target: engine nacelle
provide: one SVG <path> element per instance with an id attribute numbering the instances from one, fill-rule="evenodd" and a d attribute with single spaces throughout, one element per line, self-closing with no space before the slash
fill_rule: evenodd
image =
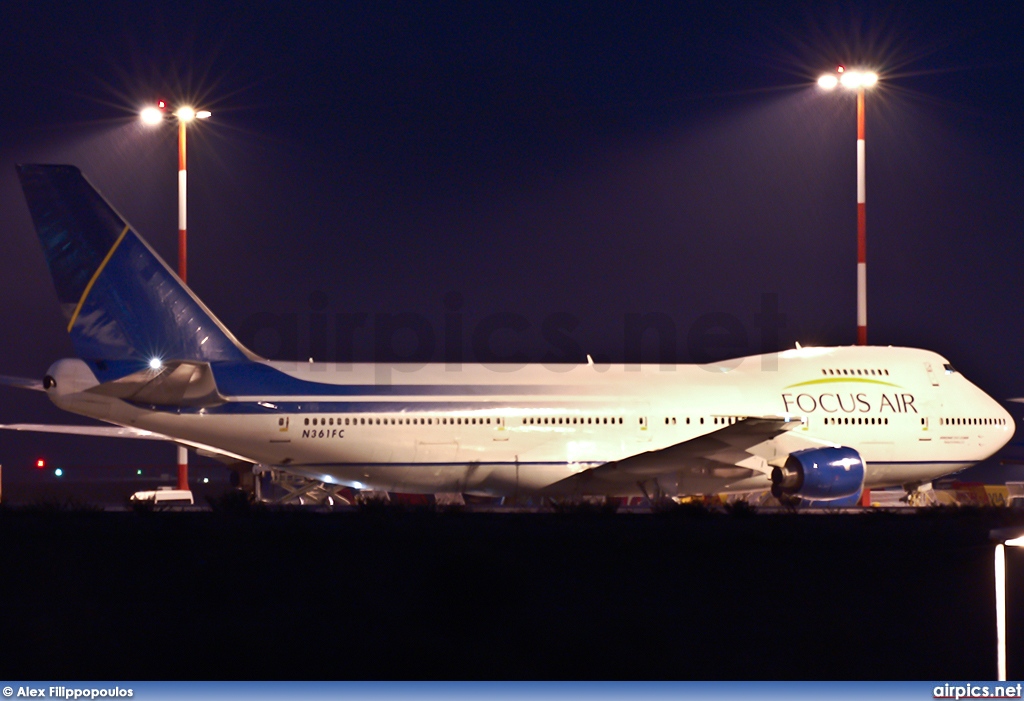
<path id="1" fill-rule="evenodd" d="M 797 496 L 807 499 L 829 501 L 846 498 L 859 494 L 863 486 L 865 473 L 863 460 L 856 450 L 846 447 L 829 447 L 808 449 L 791 453 L 783 467 L 775 467 L 772 473 L 772 494 L 777 498 L 784 496 Z"/>

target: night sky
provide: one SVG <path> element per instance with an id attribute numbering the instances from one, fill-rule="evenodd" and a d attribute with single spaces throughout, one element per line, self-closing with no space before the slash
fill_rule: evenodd
<path id="1" fill-rule="evenodd" d="M 1024 11 L 1016 3 L 549 3 L 210 3 L 117 1 L 100 3 L 7 3 L 0 15 L 0 329 L 0 374 L 41 377 L 51 362 L 73 354 L 13 167 L 19 161 L 76 164 L 169 262 L 176 253 L 176 133 L 171 123 L 147 130 L 135 115 L 158 97 L 210 110 L 214 117 L 189 129 L 189 283 L 210 308 L 254 350 L 278 359 L 483 360 L 472 333 L 496 313 L 519 321 L 522 332 L 498 334 L 488 353 L 537 361 L 701 361 L 807 345 L 847 345 L 855 340 L 856 231 L 855 102 L 852 93 L 820 91 L 813 81 L 839 64 L 875 68 L 883 78 L 867 99 L 868 341 L 935 349 L 997 399 L 1024 395 L 1021 263 L 1024 259 L 1024 101 L 1022 93 Z M 0 461 L 17 473 L 42 446 L 68 465 L 171 461 L 173 448 L 75 438 L 47 439 L 0 435 Z M 71 421 L 42 396 L 0 388 L 0 421 Z M 627 333 L 630 318 L 661 314 L 676 332 L 672 349 Z M 768 334 L 758 325 L 762 304 L 775 304 L 786 325 Z M 717 346 L 695 343 L 696 330 L 729 327 L 734 335 Z M 397 319 L 416 319 L 421 332 L 380 330 Z M 340 327 L 367 316 L 349 343 Z"/>

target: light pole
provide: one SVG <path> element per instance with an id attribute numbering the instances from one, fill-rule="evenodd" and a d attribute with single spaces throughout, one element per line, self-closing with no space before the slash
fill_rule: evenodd
<path id="1" fill-rule="evenodd" d="M 995 575 L 997 654 L 997 661 L 998 681 L 1007 681 L 1006 644 L 1006 586 L 1005 563 L 1005 546 L 1016 547 L 1024 547 L 1024 535 L 1020 535 L 1020 529 L 997 529 L 990 532 L 991 539 L 997 542 L 995 549 Z"/>
<path id="2" fill-rule="evenodd" d="M 818 80 L 818 84 L 822 89 L 831 90 L 839 86 L 856 91 L 857 99 L 857 212 L 858 228 L 857 299 L 857 345 L 867 345 L 866 251 L 865 158 L 864 97 L 866 89 L 875 85 L 879 79 L 875 72 L 847 70 L 840 65 L 835 74 L 824 74 Z"/>
<path id="3" fill-rule="evenodd" d="M 178 152 L 179 156 L 178 179 L 178 275 L 182 282 L 187 284 L 187 195 L 186 142 L 186 126 L 196 119 L 205 119 L 211 117 L 211 112 L 207 110 L 196 110 L 189 106 L 182 106 L 172 113 L 178 123 Z M 159 100 L 157 105 L 143 109 L 140 113 L 141 120 L 147 125 L 154 126 L 162 123 L 167 107 L 165 101 Z M 177 450 L 178 468 L 178 490 L 188 490 L 188 453 L 185 447 L 179 445 Z"/>

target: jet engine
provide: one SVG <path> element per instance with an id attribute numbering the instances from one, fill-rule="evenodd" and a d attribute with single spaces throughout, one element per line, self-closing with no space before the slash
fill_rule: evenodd
<path id="1" fill-rule="evenodd" d="M 848 447 L 809 448 L 791 453 L 783 466 L 774 468 L 772 472 L 772 495 L 777 498 L 788 497 L 799 497 L 812 500 L 831 501 L 858 495 L 862 489 L 865 473 L 863 460 L 857 451 Z"/>

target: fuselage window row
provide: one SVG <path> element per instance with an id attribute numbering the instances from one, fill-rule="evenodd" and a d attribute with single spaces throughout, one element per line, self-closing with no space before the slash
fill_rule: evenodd
<path id="1" fill-rule="evenodd" d="M 940 425 L 945 425 L 949 426 L 958 425 L 996 425 L 1001 426 L 1006 425 L 1006 420 L 1001 418 L 967 418 L 960 417 L 956 418 L 940 418 Z"/>
<path id="2" fill-rule="evenodd" d="M 316 417 L 304 419 L 304 425 L 320 426 L 379 425 L 462 425 L 501 426 L 502 418 L 472 417 L 417 418 L 401 417 L 397 418 L 363 417 L 330 418 Z M 279 425 L 284 425 L 283 420 L 279 420 Z"/>
<path id="3" fill-rule="evenodd" d="M 889 369 L 840 369 L 826 368 L 822 370 L 822 374 L 828 376 L 889 376 Z"/>
<path id="4" fill-rule="evenodd" d="M 522 425 L 580 425 L 578 424 L 592 425 L 623 424 L 624 420 L 620 417 L 527 417 L 522 418 Z M 639 419 L 642 426 L 643 424 L 643 419 Z"/>
<path id="5" fill-rule="evenodd" d="M 500 426 L 503 419 L 490 417 L 463 417 L 417 418 L 403 417 L 396 418 L 384 417 L 316 417 L 303 419 L 305 426 L 396 425 L 463 425 Z M 622 425 L 625 420 L 621 417 L 523 417 L 522 425 Z M 1006 426 L 1006 420 L 1001 418 L 948 418 L 944 417 L 939 419 L 940 425 L 949 426 L 971 425 Z M 888 425 L 888 418 L 857 417 L 856 419 L 848 417 L 826 417 L 825 422 L 830 425 Z M 712 424 L 717 425 L 732 425 L 739 421 L 742 417 L 712 417 Z M 664 420 L 665 425 L 677 425 L 677 418 L 667 416 Z M 284 418 L 279 418 L 278 426 L 286 426 Z M 686 417 L 682 422 L 689 426 L 692 418 Z M 645 426 L 645 420 L 641 416 L 639 426 Z M 700 417 L 699 423 L 704 425 L 704 418 Z"/>
<path id="6" fill-rule="evenodd" d="M 823 422 L 827 425 L 888 425 L 888 418 L 862 417 L 825 417 Z"/>

